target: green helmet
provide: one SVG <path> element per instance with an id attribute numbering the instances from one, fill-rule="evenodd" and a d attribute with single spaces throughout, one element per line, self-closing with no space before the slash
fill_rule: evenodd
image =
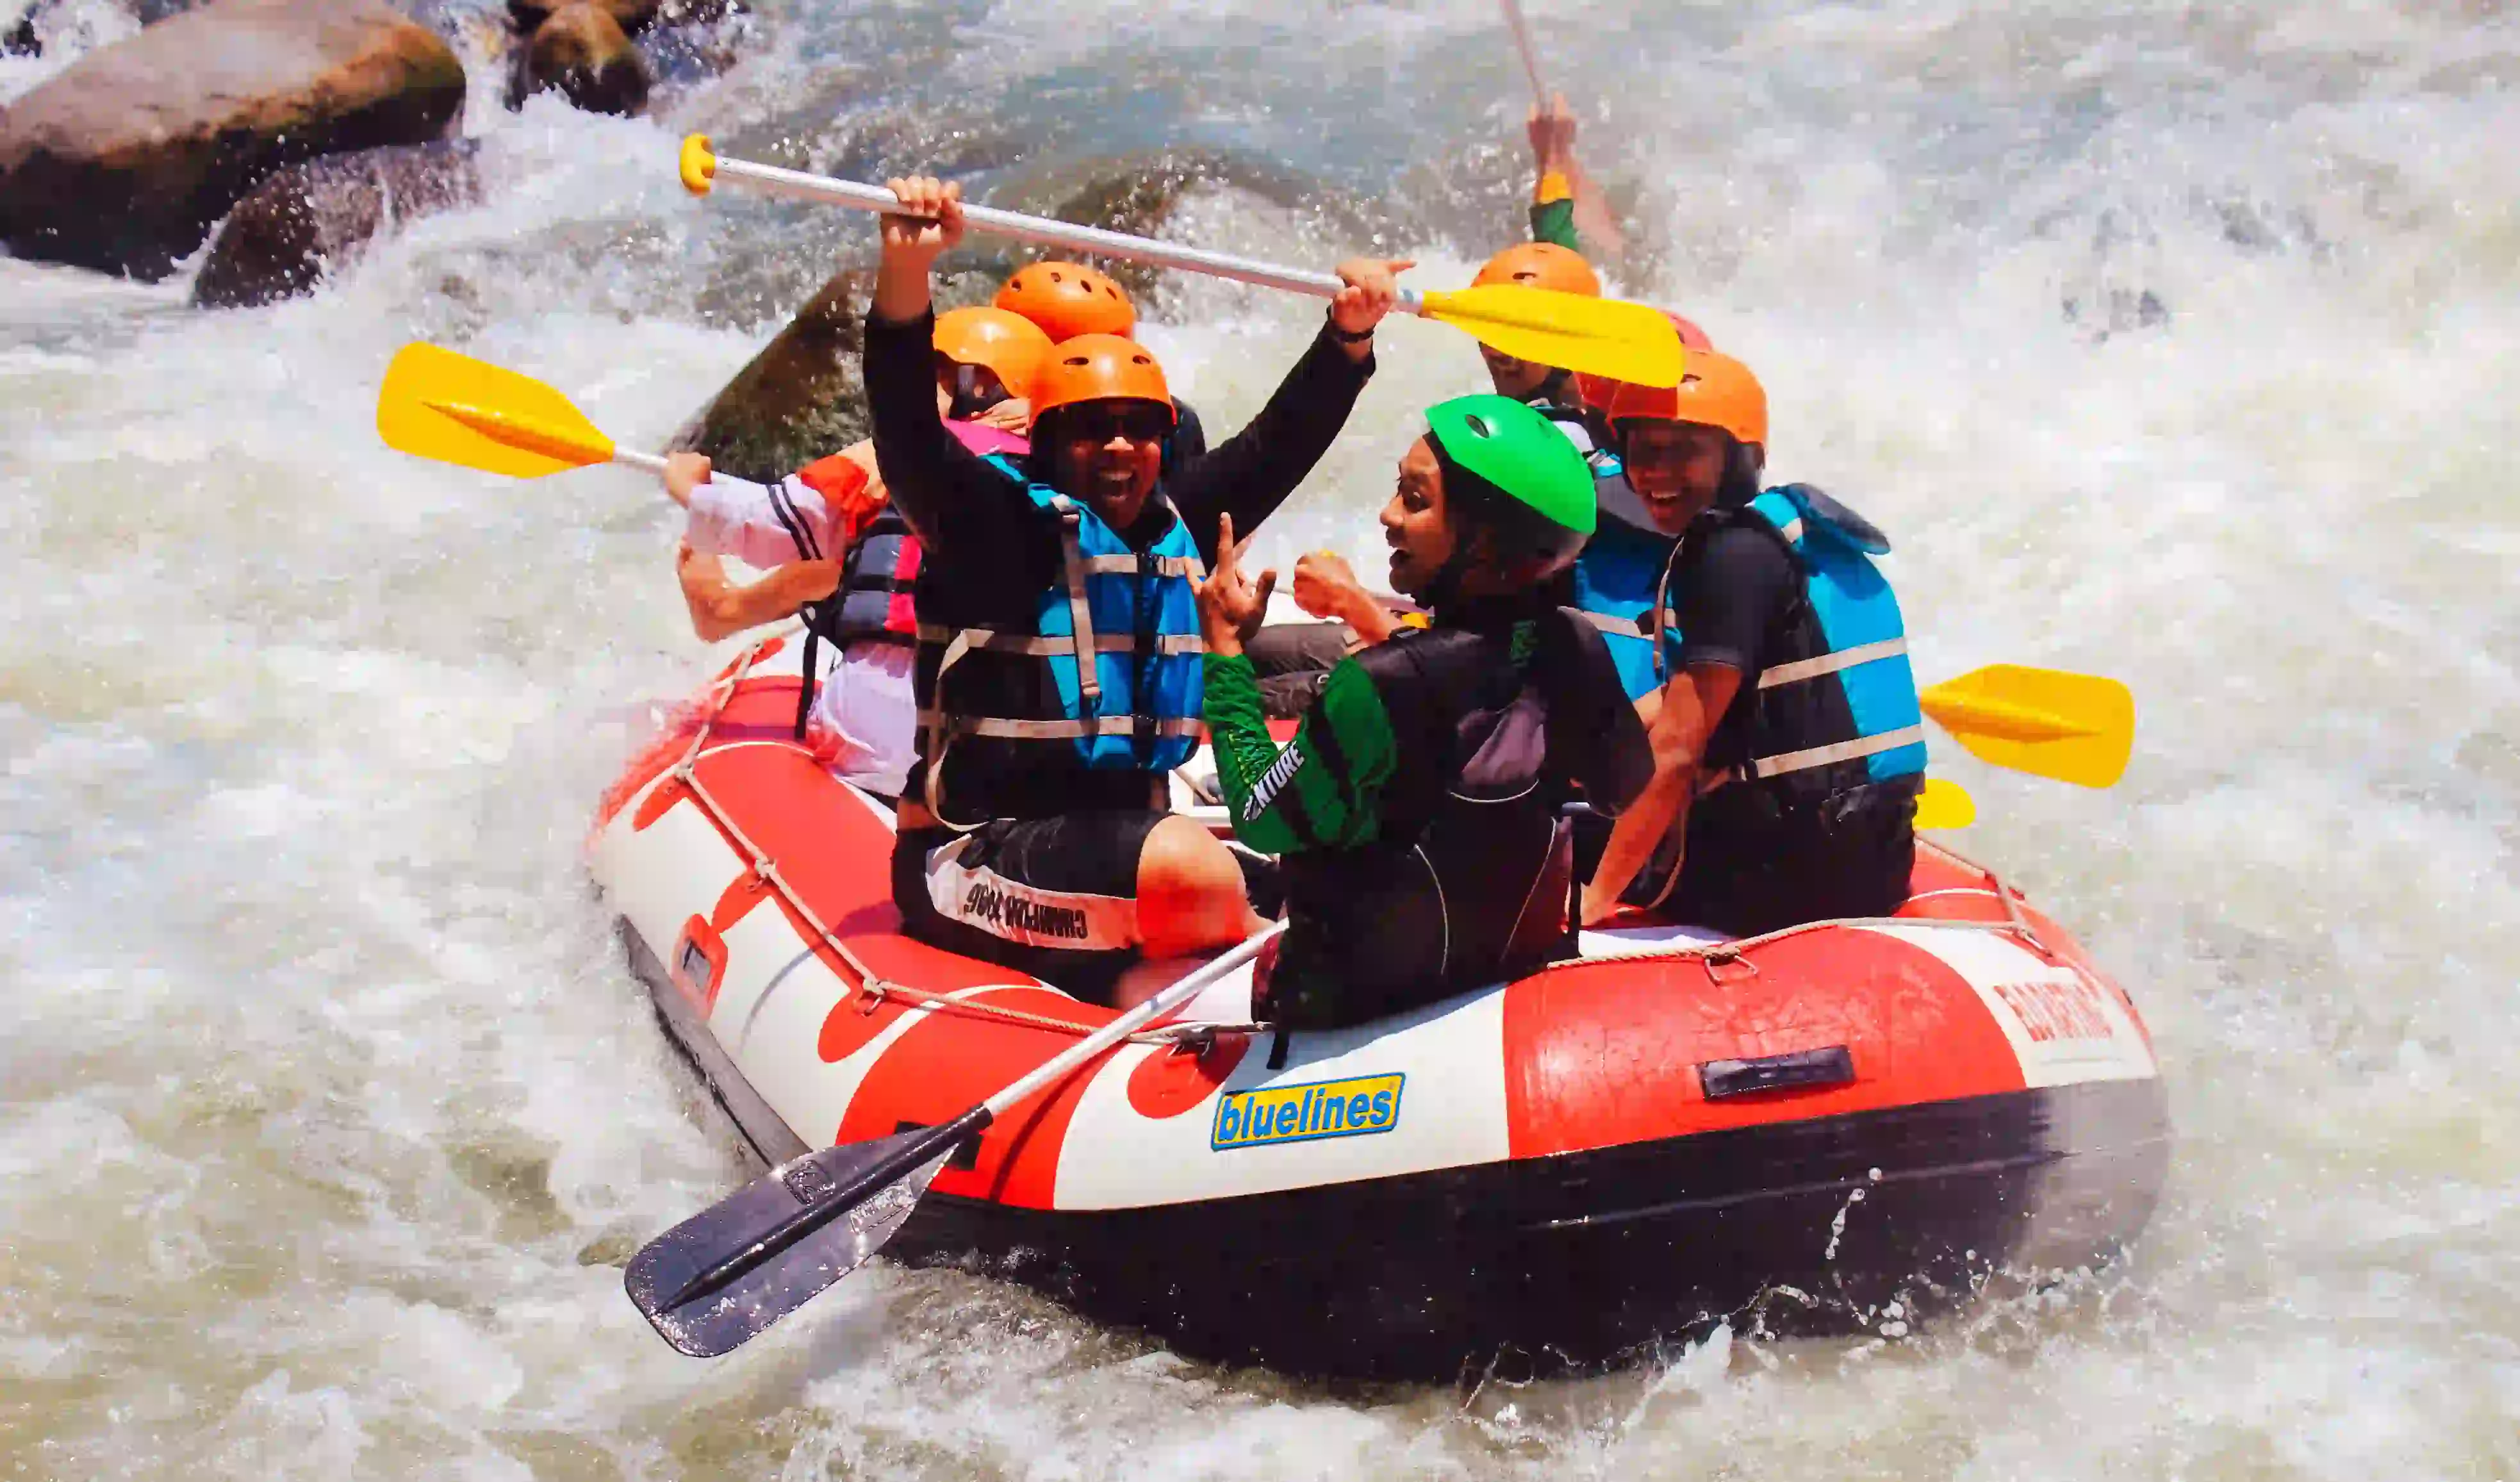
<path id="1" fill-rule="evenodd" d="M 1510 561 L 1527 556 L 1541 564 L 1527 579 L 1542 580 L 1570 564 L 1596 527 L 1598 513 L 1594 477 L 1585 458 L 1550 418 L 1522 402 L 1493 393 L 1454 398 L 1426 410 L 1431 440 L 1446 474 L 1446 501 L 1497 535 L 1500 556 Z"/>

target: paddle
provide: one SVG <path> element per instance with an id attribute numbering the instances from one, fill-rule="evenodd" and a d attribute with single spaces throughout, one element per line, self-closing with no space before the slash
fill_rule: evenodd
<path id="1" fill-rule="evenodd" d="M 1683 375 L 1684 354 L 1677 332 L 1660 311 L 1639 304 L 1510 285 L 1494 285 L 1452 292 L 1403 291 L 1401 308 L 1453 326 L 1514 358 L 1644 385 L 1675 386 Z M 1269 264 L 1247 258 L 967 203 L 963 214 L 970 228 L 1021 241 L 1220 277 L 1328 299 L 1344 287 L 1336 276 Z M 681 179 L 694 194 L 708 195 L 719 181 L 732 181 L 765 194 L 891 213 L 900 209 L 890 190 L 715 156 L 705 135 L 692 135 L 681 148 Z"/>
<path id="2" fill-rule="evenodd" d="M 1927 778 L 1917 800 L 1914 827 L 1921 830 L 1949 830 L 1968 827 L 1975 822 L 1976 814 L 1973 798 L 1958 785 L 1942 778 Z"/>
<path id="3" fill-rule="evenodd" d="M 1997 766 L 2097 788 L 2111 786 L 2122 777 L 2131 755 L 2136 706 L 2129 687 L 2109 678 L 2000 663 L 1924 690 L 1919 696 L 1923 710 L 1974 755 Z"/>
<path id="4" fill-rule="evenodd" d="M 935 1126 L 831 1147 L 782 1164 L 749 1186 L 646 1244 L 628 1263 L 624 1285 L 632 1301 L 672 1347 L 695 1357 L 715 1357 L 739 1346 L 861 1265 L 902 1227 L 946 1160 L 1012 1107 L 1062 1080 L 1253 958 L 1285 924 L 1272 924 L 1053 1057 L 975 1107 Z"/>
<path id="5" fill-rule="evenodd" d="M 1533 42 L 1518 0 L 1500 0 L 1504 13 L 1514 39 L 1537 105 L 1544 110 L 1550 106 L 1550 98 L 1540 70 Z"/>
<path id="6" fill-rule="evenodd" d="M 597 464 L 615 463 L 660 473 L 662 457 L 618 448 L 560 392 L 533 379 L 426 342 L 413 342 L 396 353 L 378 397 L 378 430 L 387 445 L 419 457 L 517 477 L 534 477 Z"/>

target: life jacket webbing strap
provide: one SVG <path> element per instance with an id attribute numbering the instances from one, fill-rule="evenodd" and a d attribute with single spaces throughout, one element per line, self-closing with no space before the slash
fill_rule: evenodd
<path id="1" fill-rule="evenodd" d="M 1661 575 L 1657 582 L 1649 637 L 1654 675 L 1657 681 L 1668 684 L 1670 676 L 1664 639 L 1667 628 L 1677 625 L 1677 612 L 1670 601 L 1670 584 L 1686 540 L 1674 542 L 1666 557 Z"/>
<path id="2" fill-rule="evenodd" d="M 1069 648 L 1076 661 L 1081 706 L 1089 711 L 1099 709 L 1102 694 L 1096 657 L 1097 646 L 1087 587 L 1087 566 L 1080 545 L 1081 514 L 1071 502 L 1060 496 L 1056 505 L 1061 520 L 1062 557 L 1069 602 L 1072 632 Z M 1136 569 L 1133 560 L 1128 569 Z"/>
<path id="3" fill-rule="evenodd" d="M 1659 642 L 1659 636 L 1673 616 L 1667 608 L 1659 608 L 1650 615 L 1653 620 L 1649 625 L 1586 609 L 1580 609 L 1584 618 L 1598 630 L 1607 636 Z"/>
<path id="4" fill-rule="evenodd" d="M 1131 738 L 1138 732 L 1138 718 L 1131 715 L 1101 717 L 1092 720 L 1060 719 L 1015 719 L 1000 717 L 951 717 L 936 709 L 920 713 L 920 725 L 940 735 L 967 736 L 1003 740 L 1075 740 L 1089 738 Z M 1202 733 L 1202 722 L 1189 718 L 1169 718 L 1154 722 L 1159 737 L 1197 739 Z"/>
<path id="5" fill-rule="evenodd" d="M 1757 687 L 1763 691 L 1784 685 L 1802 682 L 1831 674 L 1866 663 L 1906 654 L 1908 651 L 1907 639 L 1903 636 L 1833 651 L 1811 658 L 1775 666 L 1763 671 Z"/>
<path id="6" fill-rule="evenodd" d="M 1160 576 L 1203 579 L 1205 573 L 1202 563 L 1193 556 L 1167 556 L 1099 555 L 1084 559 L 1084 569 L 1090 575 L 1137 575 L 1149 571 Z"/>
<path id="7" fill-rule="evenodd" d="M 1924 732 L 1921 723 L 1880 735 L 1756 759 L 1745 770 L 1750 777 L 1764 779 L 1862 758 L 1925 741 Z"/>
<path id="8" fill-rule="evenodd" d="M 984 629 L 956 630 L 922 624 L 918 632 L 921 641 L 933 643 L 960 642 L 967 651 L 983 651 L 1054 658 L 1074 652 L 1076 645 L 1065 637 L 1053 638 Z M 1206 651 L 1203 638 L 1197 635 L 1156 635 L 1156 651 L 1162 657 Z M 1136 634 L 1098 634 L 1094 640 L 1098 653 L 1135 653 L 1141 646 Z"/>

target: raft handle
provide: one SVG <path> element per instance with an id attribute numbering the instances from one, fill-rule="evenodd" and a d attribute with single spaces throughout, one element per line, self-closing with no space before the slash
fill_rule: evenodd
<path id="1" fill-rule="evenodd" d="M 1698 1065 L 1703 1098 L 1710 1101 L 1766 1092 L 1822 1089 L 1852 1083 L 1856 1078 L 1850 1048 L 1842 1045 L 1749 1058 L 1709 1060 Z"/>

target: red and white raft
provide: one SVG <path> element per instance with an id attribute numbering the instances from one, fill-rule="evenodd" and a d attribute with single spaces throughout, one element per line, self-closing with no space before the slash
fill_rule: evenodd
<path id="1" fill-rule="evenodd" d="M 2133 1003 L 2058 925 L 1981 870 L 1925 846 L 1910 902 L 1894 920 L 1830 923 L 1731 944 L 1665 928 L 1584 937 L 1585 955 L 1527 977 L 1348 1031 L 1284 1034 L 1251 1027 L 1247 975 L 1211 988 L 1185 1012 L 1001 1119 L 943 1174 L 887 1253 L 916 1260 L 970 1259 L 1104 1320 L 1145 1326 L 1188 1353 L 1312 1372 L 1452 1375 L 1464 1358 L 1510 1348 L 1592 1363 L 1729 1318 L 1807 1330 L 1936 1308 L 2003 1274 L 2033 1278 L 2106 1262 L 2144 1227 L 2166 1172 L 2170 1129 L 2150 1039 Z M 903 938 L 888 893 L 889 810 L 835 779 L 792 740 L 798 645 L 774 639 L 750 651 L 681 714 L 607 798 L 591 856 L 667 1029 L 764 1160 L 938 1122 L 965 1110 L 1112 1015 L 1037 981 Z"/>

